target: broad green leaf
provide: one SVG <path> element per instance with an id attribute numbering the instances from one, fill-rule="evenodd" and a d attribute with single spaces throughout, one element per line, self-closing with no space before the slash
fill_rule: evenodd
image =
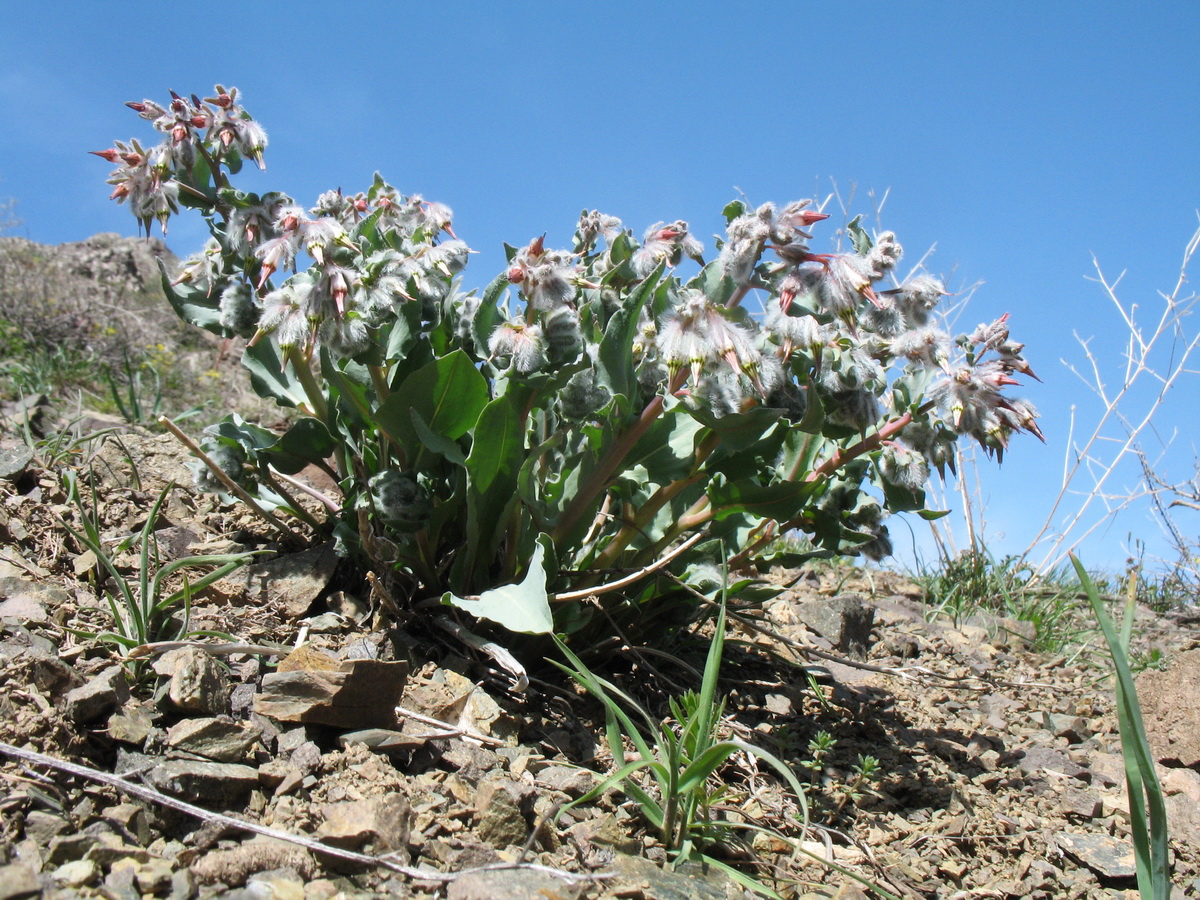
<path id="1" fill-rule="evenodd" d="M 706 297 L 715 305 L 724 306 L 737 290 L 737 284 L 725 273 L 724 268 L 720 261 L 715 261 L 705 266 L 702 272 L 702 289 Z"/>
<path id="2" fill-rule="evenodd" d="M 440 455 L 452 463 L 462 466 L 466 465 L 466 457 L 457 442 L 435 432 L 426 424 L 416 408 L 410 410 L 413 426 L 420 442 L 428 449 Z"/>
<path id="3" fill-rule="evenodd" d="M 488 400 L 487 382 L 464 351 L 456 350 L 414 371 L 375 412 L 374 419 L 380 428 L 400 441 L 407 450 L 416 451 L 419 442 L 410 411 L 415 409 L 432 431 L 452 440 L 462 437 L 474 426 Z"/>
<path id="4" fill-rule="evenodd" d="M 325 460 L 334 453 L 336 442 L 323 423 L 312 417 L 303 417 L 294 423 L 284 435 L 263 451 L 275 469 L 286 474 L 294 474 L 305 468 L 308 464 Z"/>
<path id="5" fill-rule="evenodd" d="M 219 292 L 214 288 L 210 294 L 201 288 L 183 284 L 174 286 L 162 260 L 158 259 L 162 285 L 165 295 L 179 317 L 188 323 L 222 336 L 229 336 L 220 323 Z"/>
<path id="6" fill-rule="evenodd" d="M 764 486 L 748 480 L 730 481 L 717 474 L 709 485 L 708 494 L 713 505 L 715 518 L 719 521 L 731 515 L 746 513 L 762 518 L 786 521 L 799 513 L 808 497 L 819 488 L 816 482 L 780 482 Z"/>
<path id="7" fill-rule="evenodd" d="M 762 436 L 768 432 L 782 416 L 781 410 L 764 407 L 754 407 L 746 412 L 717 417 L 703 407 L 689 410 L 691 415 L 717 434 L 721 440 L 722 447 L 731 452 L 740 451 L 760 443 Z"/>
<path id="8" fill-rule="evenodd" d="M 633 363 L 632 346 L 638 329 L 641 310 L 653 292 L 664 270 L 661 264 L 638 285 L 623 301 L 621 309 L 614 313 L 608 323 L 600 347 L 597 364 L 597 381 L 615 396 L 621 396 L 629 400 L 637 395 L 637 374 Z"/>
<path id="9" fill-rule="evenodd" d="M 522 423 L 512 402 L 507 398 L 499 398 L 486 405 L 479 416 L 467 465 L 472 481 L 472 488 L 478 492 L 487 492 L 499 479 L 506 484 L 510 481 L 514 481 L 524 454 L 524 442 Z"/>
<path id="10" fill-rule="evenodd" d="M 464 610 L 474 616 L 491 620 L 514 632 L 533 634 L 547 634 L 553 632 L 553 619 L 547 592 L 547 575 L 544 563 L 548 552 L 553 555 L 549 537 L 540 534 L 524 578 L 520 583 L 507 585 L 484 592 L 476 598 L 466 598 L 447 593 L 443 598 L 443 602 Z"/>
<path id="11" fill-rule="evenodd" d="M 286 369 L 275 344 L 271 339 L 264 337 L 252 346 L 248 346 L 243 353 L 242 364 L 249 372 L 253 388 L 261 396 L 272 397 L 281 405 L 292 407 L 307 405 L 308 399 L 301 384 L 292 372 L 290 364 Z"/>

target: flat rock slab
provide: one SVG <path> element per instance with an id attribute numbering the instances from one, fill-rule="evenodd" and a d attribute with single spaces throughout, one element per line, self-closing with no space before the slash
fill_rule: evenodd
<path id="1" fill-rule="evenodd" d="M 217 803 L 234 803 L 244 798 L 259 783 L 258 770 L 244 765 L 176 759 L 166 760 L 146 773 L 146 780 L 155 788 L 168 794 L 202 802 Z"/>
<path id="2" fill-rule="evenodd" d="M 495 900 L 500 897 L 509 900 L 545 900 L 552 897 L 575 896 L 570 883 L 548 873 L 524 869 L 508 869 L 491 871 L 473 872 L 458 878 L 451 883 L 447 891 L 447 900 Z"/>
<path id="3" fill-rule="evenodd" d="M 1104 878 L 1114 879 L 1136 878 L 1136 862 L 1132 845 L 1126 841 L 1121 841 L 1104 834 L 1085 834 L 1061 833 L 1056 836 L 1056 841 L 1066 854 Z"/>
<path id="4" fill-rule="evenodd" d="M 279 609 L 290 619 L 297 619 L 305 615 L 319 595 L 325 590 L 338 564 L 335 544 L 331 541 L 312 548 L 241 568 L 215 584 L 211 590 L 230 599 L 236 596 L 250 602 Z"/>
<path id="5" fill-rule="evenodd" d="M 183 720 L 166 731 L 166 743 L 173 749 L 196 754 L 217 762 L 236 763 L 244 761 L 262 733 L 261 729 L 249 723 L 238 723 L 226 718 L 200 718 Z"/>
<path id="6" fill-rule="evenodd" d="M 271 673 L 263 678 L 261 693 L 255 697 L 254 712 L 281 721 L 355 729 L 374 728 L 394 729 L 397 725 L 395 707 L 400 703 L 408 673 L 408 663 L 403 661 L 387 662 L 372 660 L 344 660 L 337 671 L 319 671 L 301 670 Z"/>
<path id="7" fill-rule="evenodd" d="M 1136 687 L 1149 743 L 1156 760 L 1189 768 L 1200 769 L 1200 649 L 1182 652 L 1172 660 L 1166 671 L 1145 670 L 1136 677 Z"/>

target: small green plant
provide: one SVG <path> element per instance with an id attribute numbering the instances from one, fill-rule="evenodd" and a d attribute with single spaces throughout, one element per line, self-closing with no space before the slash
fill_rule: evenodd
<path id="1" fill-rule="evenodd" d="M 1169 837 L 1165 804 L 1154 761 L 1147 738 L 1128 656 L 1129 646 L 1135 614 L 1136 593 L 1129 591 L 1119 634 L 1094 584 L 1078 559 L 1072 555 L 1071 559 L 1106 641 L 1116 674 L 1117 715 L 1128 789 L 1130 819 L 1136 862 L 1138 887 L 1143 900 L 1168 900 L 1172 893 L 1169 872 Z"/>
<path id="2" fill-rule="evenodd" d="M 580 634 L 582 647 L 619 631 L 633 639 L 689 624 L 703 608 L 670 581 L 715 565 L 762 567 L 840 553 L 878 558 L 891 552 L 885 515 L 906 510 L 929 516 L 924 488 L 932 468 L 953 467 L 952 446 L 967 435 L 1000 457 L 1017 431 L 1040 435 L 1034 406 L 1004 393 L 1029 367 L 1003 316 L 953 340 L 930 314 L 946 291 L 941 281 L 922 271 L 894 277 L 902 249 L 893 232 L 868 233 L 859 217 L 845 224 L 846 252 L 813 253 L 806 229 L 829 217 L 806 200 L 756 207 L 737 199 L 723 209 L 725 236 L 710 259 L 686 222 L 655 223 L 638 239 L 620 220 L 594 210 L 580 215 L 570 249 L 555 249 L 544 236 L 506 248 L 507 264 L 481 291 L 463 292 L 459 278 L 471 252 L 453 231 L 448 207 L 401 193 L 378 174 L 362 193 L 325 192 L 308 208 L 281 192 L 249 193 L 234 184 L 245 160 L 262 166 L 267 134 L 241 103 L 237 90 L 216 86 L 212 96 L 128 103 L 162 138 L 154 147 L 119 141 L 95 154 L 114 164 L 112 199 L 128 204 L 143 229 L 189 208 L 205 217 L 212 239 L 165 283 L 168 299 L 183 320 L 247 345 L 242 359 L 257 392 L 299 412 L 283 437 L 230 416 L 207 430 L 203 450 L 263 509 L 303 516 L 277 489 L 273 471 L 291 475 L 310 463 L 327 467 L 342 492 L 316 530 L 386 578 L 397 597 L 435 598 L 517 630 Z M 796 531 L 810 538 L 808 550 L 768 552 L 776 536 Z M 493 594 L 522 580 L 541 589 Z M 629 574 L 619 589 L 591 591 Z M 757 295 L 761 314 L 742 304 Z"/>
<path id="3" fill-rule="evenodd" d="M 830 805 L 824 812 L 828 820 L 833 821 L 848 804 L 857 802 L 878 778 L 879 762 L 875 757 L 860 755 L 846 779 L 827 779 L 826 775 L 830 757 L 837 743 L 831 733 L 821 730 L 808 742 L 808 758 L 801 761 L 798 765 L 809 772 L 803 781 L 811 808 L 817 807 L 817 798 L 824 796 L 829 797 Z"/>
<path id="4" fill-rule="evenodd" d="M 646 820 L 657 830 L 674 864 L 695 860 L 722 869 L 741 884 L 773 897 L 777 894 L 749 876 L 712 857 L 707 850 L 730 837 L 739 825 L 713 818 L 713 807 L 724 789 L 711 786 L 717 771 L 737 752 L 756 756 L 774 769 L 793 790 L 807 826 L 807 807 L 803 785 L 789 766 L 768 751 L 736 739 L 718 737 L 726 700 L 717 696 L 717 685 L 724 644 L 725 608 L 722 603 L 709 649 L 699 693 L 690 691 L 670 701 L 671 718 L 659 722 L 625 692 L 589 670 L 580 658 L 560 638 L 555 638 L 569 665 L 554 662 L 604 705 L 606 720 L 606 738 L 616 769 L 595 788 L 560 811 L 591 801 L 616 785 L 636 802 Z M 637 758 L 625 764 L 628 743 Z M 645 723 L 640 726 L 626 709 L 632 710 Z"/>
<path id="5" fill-rule="evenodd" d="M 970 550 L 918 576 L 928 607 L 927 618 L 948 617 L 957 626 L 972 616 L 984 613 L 1031 623 L 1035 629 L 1033 649 L 1045 652 L 1055 652 L 1081 639 L 1084 634 L 1075 617 L 1077 586 L 1062 579 L 1047 577 L 1035 579 L 1033 569 L 1015 557 L 1006 557 L 998 562 L 984 550 Z"/>
<path id="6" fill-rule="evenodd" d="M 163 504 L 175 486 L 170 484 L 162 490 L 150 510 L 140 532 L 120 542 L 110 552 L 102 538 L 94 488 L 88 492 L 89 500 L 82 497 L 76 472 L 68 471 L 63 474 L 64 491 L 78 512 L 79 528 L 64 522 L 65 527 L 86 550 L 90 550 L 108 577 L 100 588 L 113 619 L 113 628 L 104 631 L 80 634 L 85 637 L 115 644 L 128 651 L 140 645 L 161 640 L 175 640 L 202 633 L 190 630 L 191 597 L 246 563 L 260 551 L 192 556 L 161 564 L 155 532 Z M 136 547 L 139 552 L 136 577 L 132 581 L 120 569 L 115 560 L 118 555 Z M 178 589 L 168 592 L 167 583 L 177 572 L 183 575 L 183 585 Z M 187 570 L 208 569 L 193 582 L 188 578 Z"/>

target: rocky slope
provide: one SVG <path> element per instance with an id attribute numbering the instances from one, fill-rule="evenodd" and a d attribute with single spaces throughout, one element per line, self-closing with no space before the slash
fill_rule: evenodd
<path id="1" fill-rule="evenodd" d="M 733 897 L 744 892 L 719 874 L 662 870 L 663 848 L 622 795 L 612 791 L 553 820 L 555 812 L 610 771 L 595 705 L 560 679 L 537 680 L 522 694 L 463 643 L 418 621 L 396 624 L 364 584 L 351 581 L 327 548 L 280 552 L 217 584 L 195 602 L 192 625 L 232 636 L 146 655 L 122 666 L 111 648 L 79 636 L 109 622 L 103 575 L 61 525 L 73 517 L 57 473 L 10 444 L 0 485 L 0 740 L 11 748 L 0 754 L 0 900 L 22 896 L 297 897 Z M 899 897 L 1100 898 L 1122 896 L 1134 886 L 1124 782 L 1109 679 L 1097 644 L 1054 656 L 1032 652 L 1028 624 L 985 618 L 956 624 L 927 621 L 917 588 L 892 573 L 841 568 L 777 574 L 793 587 L 768 609 L 769 632 L 735 625 L 723 669 L 730 700 L 722 733 L 757 743 L 790 761 L 810 784 L 808 829 L 796 803 L 752 757 L 736 757 L 720 775 L 728 787 L 719 815 L 762 830 L 745 832 L 752 852 L 728 850 L 787 897 L 856 897 L 864 887 L 848 871 Z M 1199 641 L 1195 620 L 1170 621 L 1142 610 L 1135 646 L 1161 649 L 1170 667 L 1142 674 L 1141 689 L 1172 817 L 1175 882 L 1180 896 L 1200 896 Z M 74 463 L 97 473 L 103 531 L 114 538 L 140 529 L 153 498 L 168 481 L 187 482 L 183 454 L 171 438 L 131 432 L 90 446 Z M 165 559 L 269 544 L 267 534 L 212 498 L 177 489 L 156 532 Z M 650 705 L 689 678 L 677 663 L 630 651 L 613 672 Z M 878 775 L 855 785 L 854 766 L 863 754 L 879 759 Z M 81 764 L 87 772 L 50 769 L 29 752 Z M 817 765 L 809 765 L 819 731 L 833 739 Z M 487 868 L 520 860 L 525 868 Z"/>

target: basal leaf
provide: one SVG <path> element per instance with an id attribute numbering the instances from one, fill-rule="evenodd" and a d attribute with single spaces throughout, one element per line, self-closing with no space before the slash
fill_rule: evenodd
<path id="1" fill-rule="evenodd" d="M 410 451 L 416 451 L 420 442 L 409 410 L 416 410 L 432 431 L 452 440 L 462 437 L 474 426 L 488 400 L 487 382 L 464 351 L 456 350 L 411 373 L 375 412 L 374 417 L 380 428 L 397 439 Z"/>
<path id="2" fill-rule="evenodd" d="M 534 552 L 522 581 L 486 591 L 474 598 L 458 597 L 451 593 L 444 595 L 443 602 L 461 609 L 477 617 L 491 620 L 514 632 L 534 634 L 547 634 L 553 632 L 553 618 L 549 602 L 545 562 L 547 555 L 554 556 L 549 537 L 543 534 L 538 537 Z"/>

